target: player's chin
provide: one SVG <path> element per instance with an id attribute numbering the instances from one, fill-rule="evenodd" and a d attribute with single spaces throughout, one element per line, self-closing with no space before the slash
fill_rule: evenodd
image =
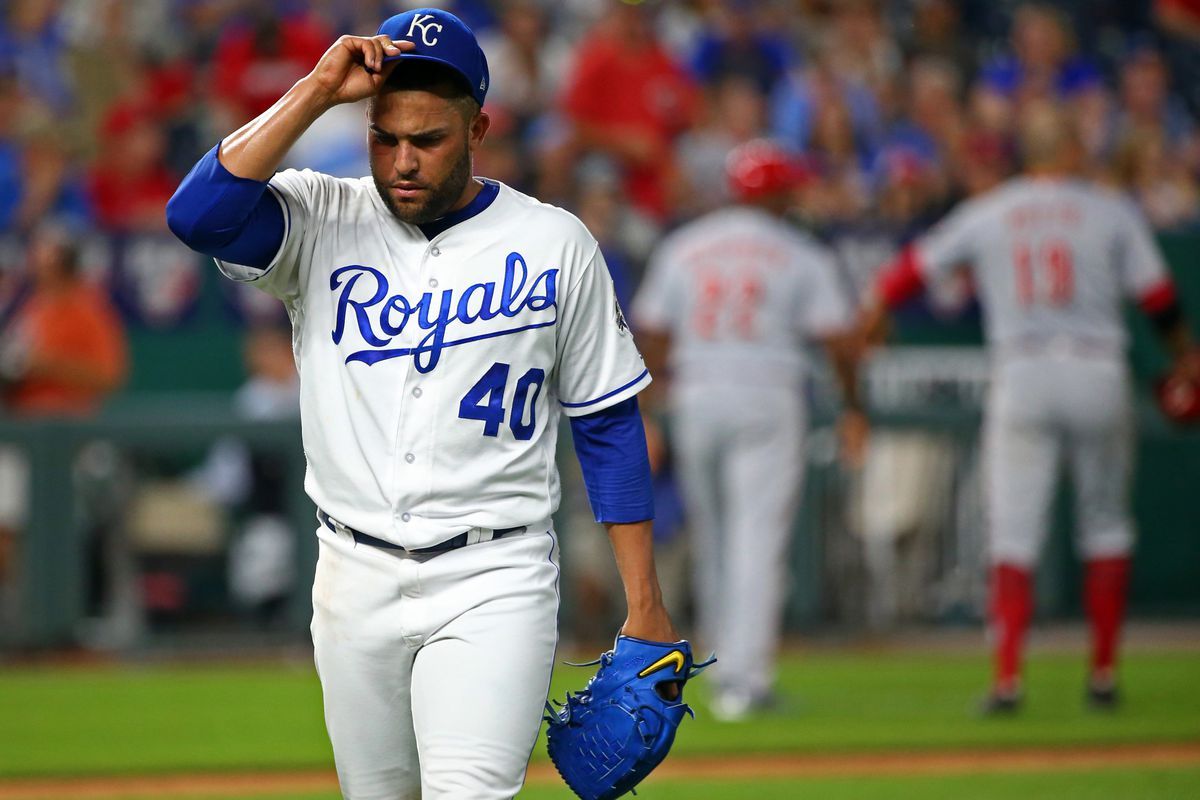
<path id="1" fill-rule="evenodd" d="M 388 200 L 388 205 L 394 216 L 403 222 L 416 225 L 424 224 L 431 221 L 440 215 L 431 212 L 429 199 L 425 197 L 398 197 L 393 194 L 389 193 Z"/>

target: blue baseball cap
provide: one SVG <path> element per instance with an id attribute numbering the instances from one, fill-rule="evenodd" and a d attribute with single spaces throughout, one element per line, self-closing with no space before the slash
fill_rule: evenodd
<path id="1" fill-rule="evenodd" d="M 414 49 L 396 56 L 385 57 L 384 62 L 399 60 L 420 60 L 434 62 L 449 67 L 465 79 L 473 97 L 482 107 L 490 82 L 487 60 L 472 31 L 458 18 L 445 10 L 430 8 L 418 8 L 389 18 L 380 25 L 376 35 L 385 34 L 395 41 L 409 40 L 415 44 Z"/>

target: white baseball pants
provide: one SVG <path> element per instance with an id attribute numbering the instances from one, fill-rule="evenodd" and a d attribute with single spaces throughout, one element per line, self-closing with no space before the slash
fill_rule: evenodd
<path id="1" fill-rule="evenodd" d="M 351 800 L 510 800 L 520 789 L 542 717 L 557 643 L 558 585 L 558 549 L 555 534 L 547 527 L 430 556 L 414 556 L 355 542 L 349 534 L 319 527 L 319 557 L 314 584 L 312 632 L 316 664 L 323 689 L 325 716 L 343 796 Z"/>
<path id="2" fill-rule="evenodd" d="M 1123 357 L 1085 357 L 1067 352 L 1052 352 L 999 359 L 995 368 L 985 426 L 985 459 L 991 563 L 1006 563 L 1026 568 L 1035 566 L 1046 536 L 1060 463 L 1064 458 L 1074 485 L 1078 553 L 1084 560 L 1127 555 L 1134 546 L 1134 530 L 1128 507 L 1128 488 L 1133 456 L 1133 419 L 1127 368 Z"/>
<path id="3" fill-rule="evenodd" d="M 689 516 L 699 631 L 705 648 L 714 648 L 719 659 L 709 674 L 720 690 L 760 696 L 772 688 L 789 573 L 788 554 L 802 489 L 806 408 L 799 389 L 757 387 L 751 395 L 744 387 L 688 388 L 681 389 L 674 400 L 675 435 L 680 477 Z"/>

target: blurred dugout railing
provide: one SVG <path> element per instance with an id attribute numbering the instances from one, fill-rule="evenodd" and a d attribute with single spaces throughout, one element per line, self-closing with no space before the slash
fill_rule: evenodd
<path id="1" fill-rule="evenodd" d="M 294 578 L 274 632 L 285 637 L 301 635 L 309 623 L 311 574 L 316 552 L 314 509 L 302 490 L 304 459 L 296 423 L 236 422 L 225 399 L 190 397 L 126 408 L 89 422 L 0 423 L 0 443 L 23 453 L 28 465 L 28 512 L 15 543 L 17 566 L 3 588 L 3 645 L 10 647 L 58 646 L 87 640 L 83 627 L 94 611 L 97 580 L 134 594 L 161 591 L 145 581 L 147 574 L 192 565 L 191 603 L 213 611 L 152 627 L 155 635 L 211 621 L 220 641 L 233 629 L 224 570 L 238 521 L 191 496 L 184 478 L 217 441 L 240 440 L 253 452 L 270 454 L 280 465 L 285 517 L 294 538 Z M 879 405 L 869 461 L 862 471 L 849 472 L 839 464 L 828 405 L 818 396 L 809 443 L 806 491 L 793 552 L 793 589 L 788 618 L 793 629 L 832 624 L 855 628 L 977 620 L 984 600 L 984 534 L 980 490 L 979 403 L 987 364 L 974 348 L 895 349 L 870 367 L 874 398 Z M 1141 537 L 1131 605 L 1134 615 L 1178 615 L 1200 613 L 1200 508 L 1195 498 L 1200 481 L 1200 432 L 1172 430 L 1147 402 L 1139 408 L 1140 453 L 1133 493 Z M 1057 617 L 1077 614 L 1079 573 L 1070 545 L 1070 503 L 1061 497 L 1039 576 L 1039 611 Z M 94 559 L 108 560 L 107 579 L 91 575 Z M 566 559 L 571 557 L 571 532 L 560 527 Z M 573 605 L 567 600 L 563 623 L 569 631 Z M 246 641 L 262 641 L 250 628 Z"/>
<path id="2" fill-rule="evenodd" d="M 0 422 L 0 442 L 10 449 L 9 458 L 25 459 L 28 506 L 13 547 L 16 564 L 0 595 L 1 642 L 7 645 L 42 646 L 70 644 L 87 638 L 82 626 L 96 610 L 89 595 L 106 595 L 97 602 L 107 616 L 123 616 L 110 606 L 135 603 L 140 607 L 125 610 L 125 618 L 143 616 L 142 600 L 147 588 L 142 567 L 145 558 L 207 560 L 216 583 L 221 583 L 232 523 L 224 512 L 195 495 L 182 475 L 202 461 L 214 443 L 235 439 L 255 453 L 268 453 L 279 467 L 285 491 L 283 512 L 291 530 L 297 533 L 292 553 L 297 580 L 281 614 L 286 628 L 302 631 L 307 625 L 312 611 L 304 575 L 310 577 L 316 553 L 314 508 L 302 490 L 305 464 L 298 422 L 241 422 L 234 417 L 227 397 L 208 399 L 185 396 L 125 409 L 91 421 Z M 96 575 L 93 560 L 102 562 L 101 575 Z"/>
<path id="3" fill-rule="evenodd" d="M 793 555 L 794 583 L 790 618 L 793 626 L 833 623 L 853 628 L 885 628 L 900 624 L 978 617 L 982 597 L 983 523 L 980 488 L 979 419 L 988 378 L 986 354 L 978 347 L 899 347 L 877 353 L 863 370 L 873 408 L 873 426 L 866 462 L 858 469 L 847 469 L 839 458 L 829 378 L 818 375 L 813 398 L 814 422 L 807 448 L 807 477 Z"/>
<path id="4" fill-rule="evenodd" d="M 855 628 L 883 628 L 913 623 L 977 621 L 982 615 L 986 598 L 986 525 L 983 502 L 980 421 L 987 380 L 987 358 L 976 348 L 898 348 L 881 354 L 867 369 L 874 409 L 870 454 L 862 470 L 846 470 L 837 458 L 831 405 L 820 398 L 808 449 L 808 473 L 793 555 L 794 588 L 789 607 L 789 622 L 796 627 L 833 623 Z M 1200 509 L 1195 500 L 1200 481 L 1200 429 L 1179 429 L 1167 423 L 1145 391 L 1137 392 L 1138 450 L 1130 497 L 1139 537 L 1131 599 L 1132 615 L 1172 617 L 1200 613 Z M 1081 569 L 1074 550 L 1073 492 L 1062 473 L 1037 578 L 1038 612 L 1048 618 L 1080 615 Z"/>

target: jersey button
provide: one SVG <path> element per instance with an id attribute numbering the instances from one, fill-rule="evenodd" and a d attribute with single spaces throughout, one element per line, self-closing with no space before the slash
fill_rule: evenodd
<path id="1" fill-rule="evenodd" d="M 415 462 L 415 455 L 412 453 L 407 453 L 404 457 L 407 463 L 411 464 Z"/>
<path id="2" fill-rule="evenodd" d="M 401 520 L 404 522 L 409 522 L 411 519 L 411 513 L 405 512 L 401 514 Z"/>
<path id="3" fill-rule="evenodd" d="M 437 246 L 434 246 L 431 250 L 431 255 L 435 257 L 439 256 L 441 251 L 440 250 Z"/>
<path id="4" fill-rule="evenodd" d="M 431 278 L 429 281 L 429 285 L 431 288 L 435 288 L 438 286 L 438 282 L 436 278 Z"/>
<path id="5" fill-rule="evenodd" d="M 412 391 L 412 395 L 417 398 L 421 397 L 423 393 L 421 387 L 415 387 Z"/>

